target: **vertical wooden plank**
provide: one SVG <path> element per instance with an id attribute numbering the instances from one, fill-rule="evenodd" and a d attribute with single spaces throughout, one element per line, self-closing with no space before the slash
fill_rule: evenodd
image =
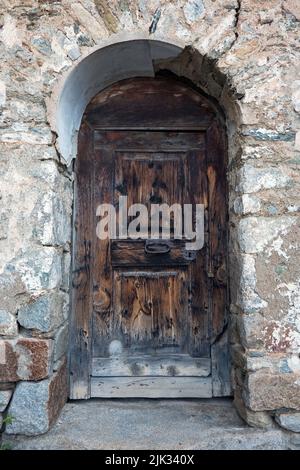
<path id="1" fill-rule="evenodd" d="M 190 353 L 194 356 L 199 356 L 210 357 L 210 324 L 208 290 L 208 282 L 206 270 L 206 260 L 208 247 L 206 243 L 203 248 L 196 252 L 196 260 L 191 265 L 191 318 Z M 208 205 L 206 159 L 205 150 L 194 149 L 189 152 L 189 165 L 190 181 L 186 188 L 187 199 L 186 203 L 199 204 L 203 204 L 206 212 Z"/>
<path id="2" fill-rule="evenodd" d="M 91 344 L 92 334 L 91 322 L 92 316 L 92 298 L 90 294 L 92 285 L 92 260 L 94 236 L 93 217 L 93 170 L 92 133 L 87 123 L 83 123 L 80 129 L 79 136 L 78 155 L 75 167 L 75 199 L 76 203 L 74 217 L 72 283 L 72 310 L 70 344 L 70 399 L 86 399 L 90 397 Z"/>
<path id="3" fill-rule="evenodd" d="M 227 250 L 227 229 L 228 211 L 227 204 L 226 149 L 225 131 L 216 119 L 207 131 L 207 158 L 208 164 L 207 171 L 209 190 L 209 247 L 210 251 L 209 256 L 209 264 L 208 268 L 210 279 L 211 319 L 212 365 L 213 391 L 213 396 L 222 396 L 230 394 L 230 369 L 229 354 L 227 336 L 227 307 L 228 297 L 227 274 L 227 259 L 228 255 Z"/>
<path id="4" fill-rule="evenodd" d="M 113 294 L 112 273 L 110 247 L 110 239 L 101 240 L 96 236 L 93 264 L 93 290 L 92 294 L 93 300 L 93 355 L 99 356 L 108 355 L 108 347 L 110 340 L 110 333 L 112 320 L 113 300 Z M 95 151 L 95 156 L 94 165 L 95 169 L 94 188 L 94 215 L 100 204 L 107 203 L 116 204 L 113 200 L 114 160 L 114 152 L 112 146 L 108 145 L 103 145 L 103 147 Z M 96 226 L 100 219 L 95 217 L 95 221 L 94 226 L 96 231 Z M 104 133 L 104 141 L 106 137 L 106 133 Z"/>

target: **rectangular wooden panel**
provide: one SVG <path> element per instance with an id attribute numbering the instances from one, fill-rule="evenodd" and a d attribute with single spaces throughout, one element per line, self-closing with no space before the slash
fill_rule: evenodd
<path id="1" fill-rule="evenodd" d="M 92 375 L 96 377 L 131 376 L 185 376 L 206 377 L 210 375 L 211 369 L 211 362 L 210 358 L 193 358 L 187 354 L 149 355 L 124 356 L 114 356 L 106 358 L 93 358 Z"/>
<path id="2" fill-rule="evenodd" d="M 116 271 L 114 275 L 114 302 L 115 308 L 113 326 L 113 335 L 120 340 L 125 348 L 141 348 L 150 347 L 154 349 L 171 346 L 180 347 L 183 353 L 186 346 L 188 314 L 188 298 L 189 282 L 187 270 L 159 271 L 139 271 Z"/>
<path id="3" fill-rule="evenodd" d="M 120 195 L 126 195 L 128 198 L 128 207 L 134 204 L 138 203 L 146 205 L 149 211 L 151 204 L 160 204 L 165 203 L 171 205 L 175 203 L 182 204 L 183 200 L 184 189 L 186 184 L 186 154 L 182 152 L 176 154 L 170 152 L 162 154 L 157 149 L 155 154 L 132 151 L 116 152 L 115 177 L 115 191 L 114 198 L 116 204 Z"/>
<path id="4" fill-rule="evenodd" d="M 188 266 L 196 257 L 196 251 L 189 251 L 185 249 L 186 240 L 161 240 L 147 242 L 146 240 L 128 240 L 124 241 L 120 240 L 111 240 L 111 258 L 112 266 L 117 267 L 136 267 L 141 266 L 145 267 L 174 266 Z"/>
<path id="5" fill-rule="evenodd" d="M 131 130 L 115 130 L 107 131 L 102 131 L 94 130 L 94 146 L 96 150 L 104 147 L 111 146 L 118 151 L 133 151 L 147 153 L 152 153 L 159 151 L 161 154 L 165 152 L 185 152 L 195 148 L 203 150 L 205 149 L 205 132 L 194 132 L 162 131 L 143 131 L 143 132 Z"/>
<path id="6" fill-rule="evenodd" d="M 92 378 L 91 383 L 91 396 L 105 398 L 151 398 L 212 398 L 212 384 L 210 376 L 206 378 L 196 377 L 147 377 L 143 378 L 139 377 L 106 377 L 104 378 Z"/>

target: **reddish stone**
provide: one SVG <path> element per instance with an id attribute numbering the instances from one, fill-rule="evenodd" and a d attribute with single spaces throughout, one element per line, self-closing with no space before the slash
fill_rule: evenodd
<path id="1" fill-rule="evenodd" d="M 15 382 L 21 380 L 40 380 L 46 378 L 49 374 L 51 366 L 52 348 L 52 341 L 32 338 L 22 338 L 22 337 L 16 340 L 0 340 L 0 382 Z"/>
<path id="2" fill-rule="evenodd" d="M 286 408 L 300 410 L 300 375 L 292 373 L 273 374 L 267 373 L 263 370 L 249 374 L 247 382 L 246 405 L 254 411 L 275 410 L 275 409 Z"/>
<path id="3" fill-rule="evenodd" d="M 24 381 L 17 384 L 16 389 L 11 401 L 8 411 L 9 414 L 14 417 L 12 423 L 6 426 L 6 434 L 13 434 L 36 435 L 46 433 L 52 424 L 54 423 L 67 399 L 68 391 L 66 360 L 53 375 L 45 380 L 36 382 Z"/>

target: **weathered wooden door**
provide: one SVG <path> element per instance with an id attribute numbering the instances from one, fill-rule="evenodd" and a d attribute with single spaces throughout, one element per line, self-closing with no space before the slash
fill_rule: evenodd
<path id="1" fill-rule="evenodd" d="M 121 81 L 96 96 L 87 108 L 79 134 L 79 150 L 75 169 L 76 179 L 75 226 L 73 272 L 73 317 L 70 364 L 72 398 L 105 397 L 210 397 L 230 394 L 226 331 L 226 242 L 227 220 L 226 203 L 225 148 L 223 128 L 207 100 L 181 83 L 169 78 L 139 79 Z M 120 195 L 128 208 L 135 204 L 144 204 L 151 214 L 151 205 L 203 204 L 205 209 L 205 242 L 202 249 L 195 251 L 186 249 L 186 238 L 174 239 L 174 213 L 171 214 L 170 237 L 150 238 L 150 230 L 133 240 L 120 227 L 120 218 L 129 210 L 120 207 Z M 101 240 L 95 232 L 99 219 L 97 208 L 104 203 L 113 205 L 116 209 L 116 232 L 113 237 Z M 129 211 L 128 224 L 134 219 Z"/>

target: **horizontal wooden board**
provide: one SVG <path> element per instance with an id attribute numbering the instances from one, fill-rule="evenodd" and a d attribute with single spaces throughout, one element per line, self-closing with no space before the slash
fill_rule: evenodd
<path id="1" fill-rule="evenodd" d="M 121 266 L 131 267 L 138 266 L 177 266 L 190 264 L 196 257 L 196 251 L 187 251 L 185 248 L 186 240 L 169 240 L 165 241 L 161 240 L 155 242 L 155 240 L 125 240 L 127 241 L 111 240 L 111 258 L 112 266 L 116 267 Z"/>
<path id="2" fill-rule="evenodd" d="M 97 377 L 140 376 L 185 376 L 206 377 L 210 375 L 211 369 L 211 358 L 193 358 L 187 354 L 155 355 L 144 354 L 139 356 L 114 356 L 106 358 L 93 358 L 92 375 Z"/>
<path id="3" fill-rule="evenodd" d="M 115 152 L 126 151 L 143 153 L 145 158 L 158 158 L 162 156 L 166 158 L 169 152 L 178 153 L 189 151 L 193 148 L 205 150 L 205 132 L 198 131 L 176 130 L 149 129 L 142 132 L 137 130 L 122 129 L 106 130 L 94 129 L 94 145 L 95 151 L 104 147 L 113 147 Z M 138 159 L 143 158 L 139 154 Z"/>
<path id="4" fill-rule="evenodd" d="M 214 116 L 207 99 L 195 91 L 187 88 L 184 84 L 170 78 L 159 77 L 151 78 L 140 77 L 115 83 L 94 97 L 87 109 L 87 116 L 90 124 L 95 127 L 114 127 L 120 125 L 139 127 L 166 127 L 194 126 L 208 128 Z"/>
<path id="5" fill-rule="evenodd" d="M 109 377 L 105 378 L 91 378 L 91 397 L 112 398 L 208 398 L 212 397 L 212 384 L 211 377 L 204 378 L 198 377 L 148 377 L 144 378 L 138 377 L 133 378 L 127 377 Z"/>

